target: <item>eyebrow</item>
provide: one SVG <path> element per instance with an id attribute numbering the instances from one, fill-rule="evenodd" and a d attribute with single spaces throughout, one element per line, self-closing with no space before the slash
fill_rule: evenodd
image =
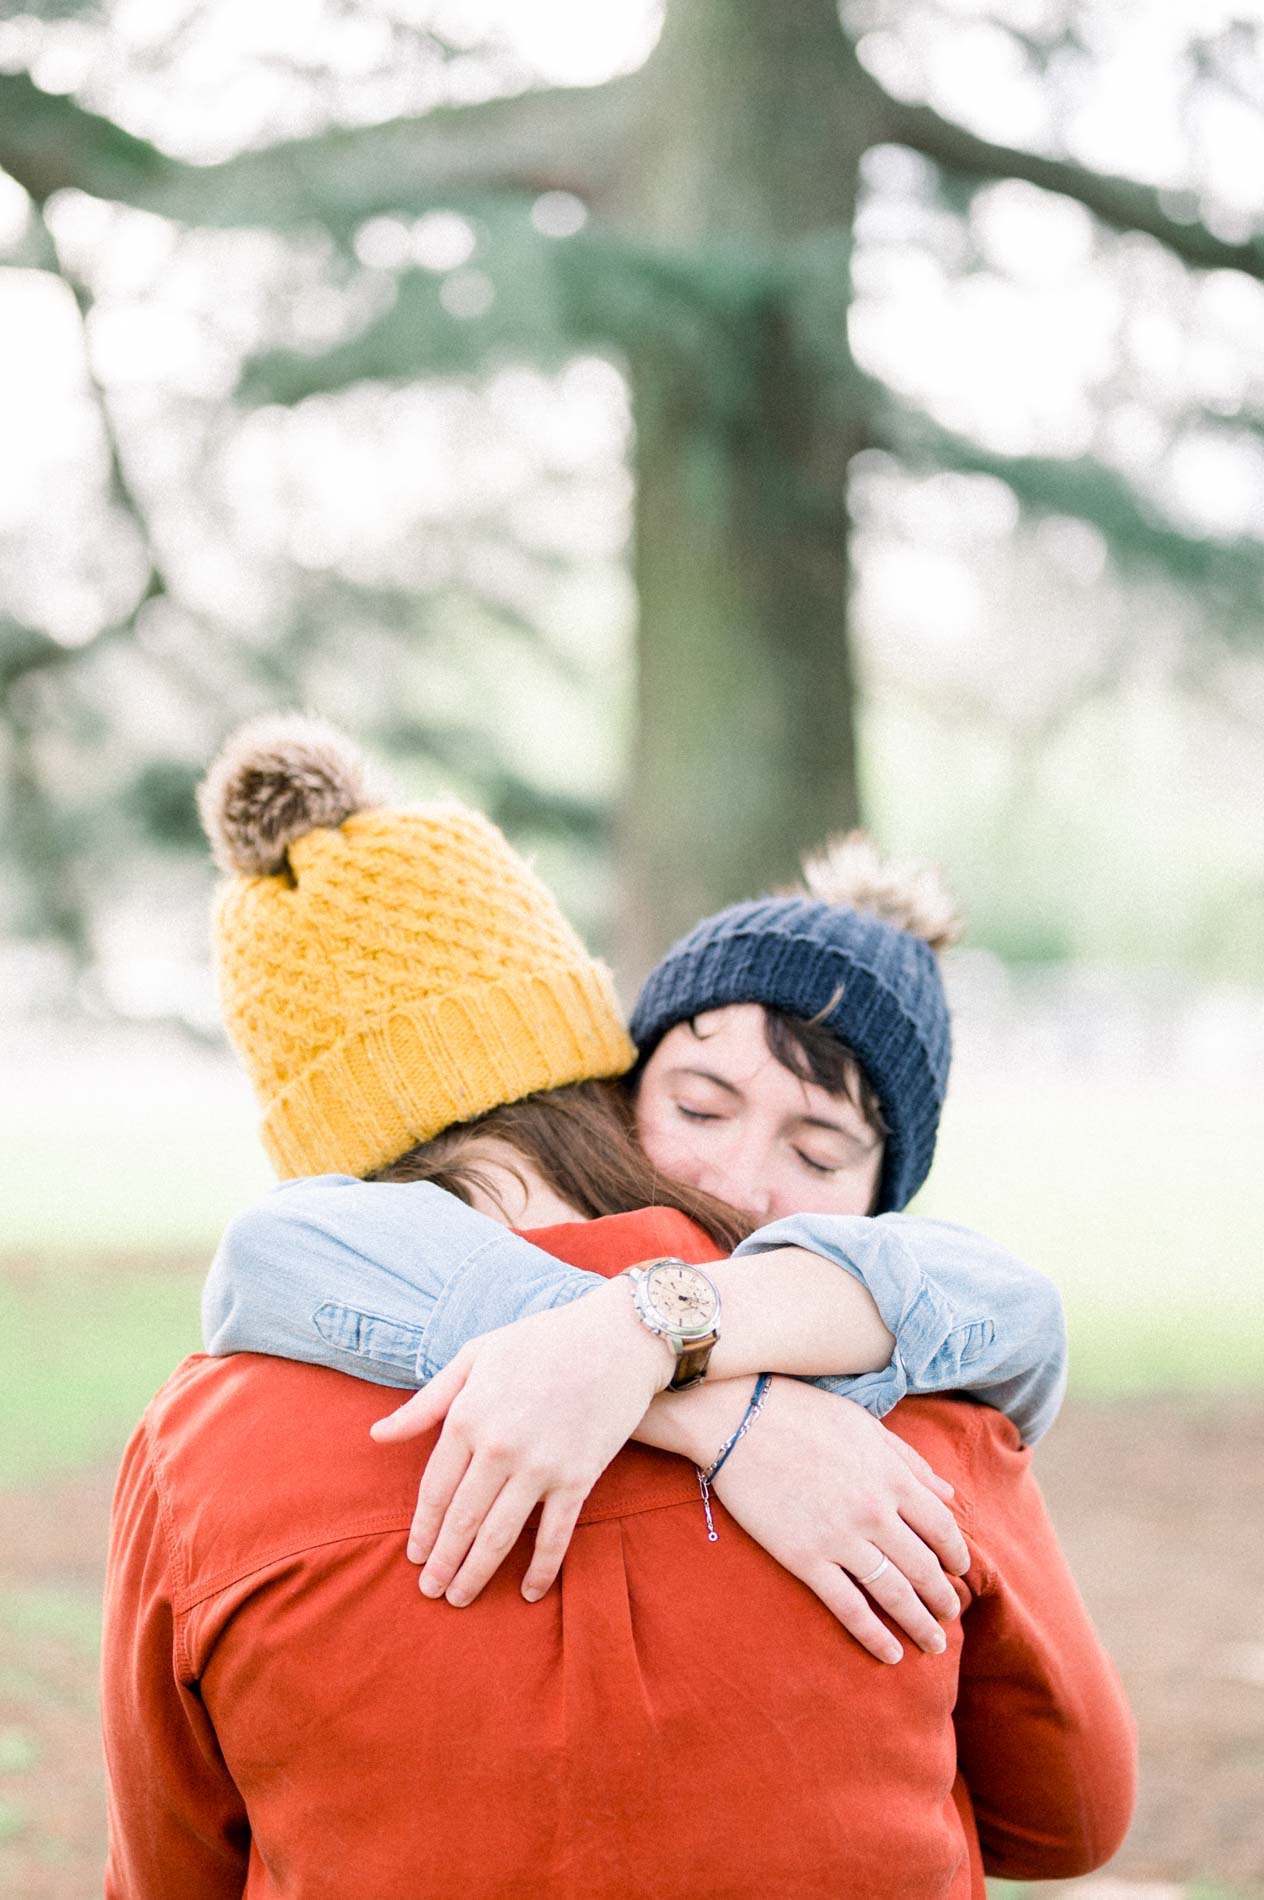
<path id="1" fill-rule="evenodd" d="M 827 1118 L 805 1114 L 794 1117 L 796 1124 L 809 1128 L 818 1129 L 841 1138 L 864 1152 L 876 1145 L 877 1136 L 866 1127 L 863 1134 Z M 672 1075 L 687 1075 L 712 1083 L 727 1094 L 740 1100 L 745 1098 L 742 1090 L 718 1073 L 693 1065 L 678 1065 L 668 1073 Z M 863 1139 L 866 1134 L 871 1136 L 870 1140 Z"/>
<path id="2" fill-rule="evenodd" d="M 670 1073 L 674 1075 L 689 1075 L 713 1083 L 732 1096 L 741 1097 L 742 1092 L 739 1088 L 717 1073 L 692 1065 L 677 1065 Z"/>

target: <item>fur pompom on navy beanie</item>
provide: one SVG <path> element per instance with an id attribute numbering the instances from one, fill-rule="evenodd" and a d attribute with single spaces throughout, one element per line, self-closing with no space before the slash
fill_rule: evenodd
<path id="1" fill-rule="evenodd" d="M 639 994 L 629 1026 L 643 1064 L 669 1029 L 716 1007 L 755 1002 L 825 1027 L 855 1056 L 879 1101 L 888 1131 L 875 1213 L 904 1209 L 929 1174 L 947 1083 L 951 1050 L 949 1017 L 937 953 L 960 937 L 960 921 L 934 871 L 885 861 L 865 835 L 851 832 L 805 862 L 802 888 L 729 907 L 695 926 L 655 966 Z"/>

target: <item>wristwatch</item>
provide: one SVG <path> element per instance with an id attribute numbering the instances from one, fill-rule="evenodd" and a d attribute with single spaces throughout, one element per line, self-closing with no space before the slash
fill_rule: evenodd
<path id="1" fill-rule="evenodd" d="M 719 1338 L 720 1295 L 713 1281 L 700 1267 L 671 1256 L 649 1260 L 624 1271 L 633 1283 L 634 1306 L 639 1318 L 651 1332 L 666 1339 L 676 1355 L 676 1367 L 666 1390 L 679 1392 L 702 1382 L 712 1351 Z"/>

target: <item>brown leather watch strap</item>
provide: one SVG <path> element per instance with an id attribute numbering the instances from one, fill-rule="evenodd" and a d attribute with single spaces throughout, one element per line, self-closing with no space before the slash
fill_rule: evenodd
<path id="1" fill-rule="evenodd" d="M 714 1331 L 692 1342 L 678 1354 L 674 1373 L 666 1389 L 675 1393 L 699 1384 L 704 1378 L 711 1354 L 718 1340 L 718 1332 Z"/>

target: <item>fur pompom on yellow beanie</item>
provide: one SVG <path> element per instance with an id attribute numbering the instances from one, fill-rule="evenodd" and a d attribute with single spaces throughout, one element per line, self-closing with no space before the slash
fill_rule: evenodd
<path id="1" fill-rule="evenodd" d="M 216 958 L 224 1022 L 260 1099 L 263 1142 L 281 1178 L 329 1172 L 370 1174 L 447 1127 L 541 1090 L 625 1072 L 635 1060 L 607 969 L 590 957 L 543 884 L 487 818 L 455 801 L 402 808 L 377 802 L 362 759 L 350 741 L 326 723 L 299 714 L 253 720 L 230 737 L 199 791 L 199 811 L 225 882 L 214 909 Z"/>

